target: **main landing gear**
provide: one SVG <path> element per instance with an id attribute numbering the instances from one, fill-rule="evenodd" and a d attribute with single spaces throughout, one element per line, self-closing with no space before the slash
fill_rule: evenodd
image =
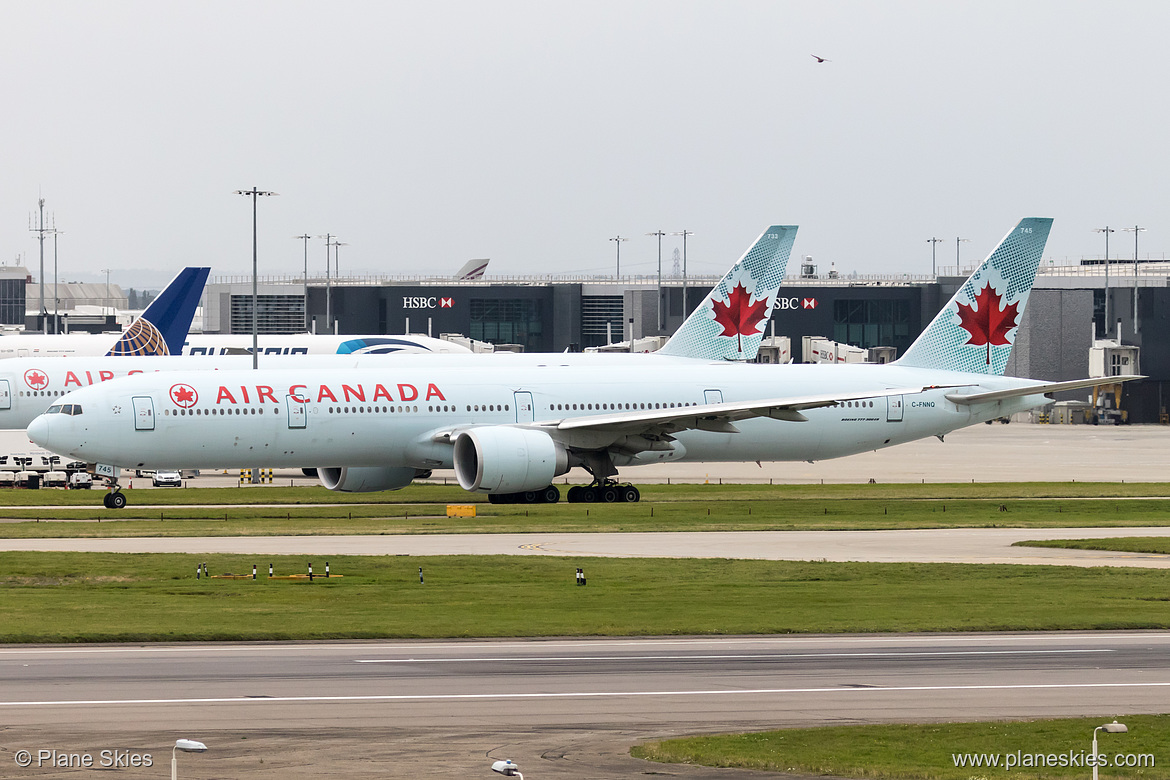
<path id="1" fill-rule="evenodd" d="M 569 489 L 567 498 L 570 503 L 637 503 L 640 499 L 640 493 L 636 487 L 631 484 L 619 484 L 609 479 L 602 482 L 596 482 L 583 486 L 574 486 Z"/>
<path id="2" fill-rule="evenodd" d="M 103 499 L 104 506 L 109 509 L 121 509 L 125 507 L 127 503 L 126 497 L 121 491 L 121 487 L 114 482 L 112 491 L 106 493 Z"/>
<path id="3" fill-rule="evenodd" d="M 556 486 L 550 485 L 540 490 L 511 493 L 488 494 L 489 503 L 498 504 L 556 504 L 560 499 L 560 491 Z"/>

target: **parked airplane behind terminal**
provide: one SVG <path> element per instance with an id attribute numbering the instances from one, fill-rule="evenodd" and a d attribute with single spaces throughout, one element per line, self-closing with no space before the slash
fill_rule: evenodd
<path id="1" fill-rule="evenodd" d="M 188 267 L 180 271 L 143 312 L 122 334 L 16 334 L 0 337 L 0 359 L 39 356 L 123 356 L 176 355 L 180 353 L 202 294 L 210 269 L 203 267 Z"/>

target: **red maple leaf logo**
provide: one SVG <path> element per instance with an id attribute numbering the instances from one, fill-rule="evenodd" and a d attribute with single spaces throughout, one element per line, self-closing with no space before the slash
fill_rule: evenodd
<path id="1" fill-rule="evenodd" d="M 48 377 L 43 373 L 35 369 L 30 369 L 24 373 L 24 379 L 30 388 L 39 390 L 47 386 L 48 382 Z"/>
<path id="2" fill-rule="evenodd" d="M 723 327 L 720 336 L 736 336 L 738 340 L 738 351 L 742 352 L 742 335 L 755 335 L 763 333 L 763 324 L 769 314 L 766 298 L 751 302 L 751 297 L 741 281 L 731 291 L 727 305 L 719 301 L 713 301 L 714 318 L 716 323 Z"/>
<path id="3" fill-rule="evenodd" d="M 190 408 L 197 402 L 197 393 L 191 386 L 181 384 L 172 386 L 170 393 L 172 399 L 175 404 L 183 408 Z"/>
<path id="4" fill-rule="evenodd" d="M 973 302 L 974 306 L 958 303 L 958 314 L 960 318 L 960 326 L 971 333 L 966 345 L 987 346 L 987 364 L 990 365 L 990 347 L 994 345 L 999 346 L 1012 344 L 1007 338 L 1007 333 L 1018 324 L 1018 301 L 1004 306 L 1001 296 L 988 284 L 978 293 Z"/>

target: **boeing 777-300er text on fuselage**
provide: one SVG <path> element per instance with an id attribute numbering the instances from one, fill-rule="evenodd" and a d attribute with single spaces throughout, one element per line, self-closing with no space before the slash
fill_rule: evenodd
<path id="1" fill-rule="evenodd" d="M 770 312 L 755 291 L 761 279 L 743 279 L 720 300 L 696 310 L 705 330 L 681 329 L 659 355 L 614 355 L 592 367 L 584 356 L 514 364 L 497 356 L 406 357 L 386 367 L 330 370 L 291 369 L 175 373 L 129 377 L 69 393 L 30 424 L 30 439 L 64 456 L 113 468 L 179 468 L 316 465 L 324 485 L 340 491 L 399 489 L 434 468 L 454 468 L 461 487 L 507 501 L 556 501 L 560 493 L 551 480 L 578 465 L 594 476 L 594 483 L 569 490 L 569 501 L 637 501 L 637 488 L 614 481 L 619 467 L 667 461 L 819 460 L 873 450 L 949 431 L 1049 403 L 1048 394 L 1102 383 L 1092 379 L 1053 383 L 1002 376 L 1051 226 L 1051 219 L 1022 219 L 964 284 L 899 360 L 886 365 L 769 365 L 675 357 L 689 348 L 677 339 L 701 338 L 734 354 L 745 339 L 760 335 Z M 107 495 L 107 506 L 125 504 L 117 492 Z"/>

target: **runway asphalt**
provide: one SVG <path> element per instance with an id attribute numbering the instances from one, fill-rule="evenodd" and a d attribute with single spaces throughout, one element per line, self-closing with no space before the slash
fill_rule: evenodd
<path id="1" fill-rule="evenodd" d="M 182 757 L 183 776 L 280 778 L 323 777 L 484 777 L 492 760 L 511 757 L 530 778 L 614 778 L 658 771 L 685 778 L 741 777 L 743 773 L 688 767 L 655 767 L 624 755 L 635 741 L 677 733 L 868 722 L 1006 718 L 1163 712 L 1170 692 L 1170 632 L 957 635 L 824 636 L 510 641 L 291 643 L 124 647 L 0 648 L 1 777 L 76 778 L 76 770 L 14 770 L 16 750 L 98 751 L 105 749 L 152 751 L 156 757 L 179 736 L 207 742 L 208 754 Z M 160 766 L 154 770 L 120 769 L 124 777 L 158 777 Z M 1140 734 L 1126 748 L 1140 750 Z"/>
<path id="2" fill-rule="evenodd" d="M 1015 541 L 1047 539 L 1132 536 L 1170 536 L 1170 527 L 1127 528 L 987 528 L 845 531 L 470 534 L 325 536 L 117 538 L 80 539 L 0 539 L 0 551 L 31 551 L 233 553 L 264 555 L 514 555 L 588 557 L 687 557 L 787 560 L 1046 564 L 1050 565 L 1170 568 L 1169 555 L 1012 546 Z"/>

